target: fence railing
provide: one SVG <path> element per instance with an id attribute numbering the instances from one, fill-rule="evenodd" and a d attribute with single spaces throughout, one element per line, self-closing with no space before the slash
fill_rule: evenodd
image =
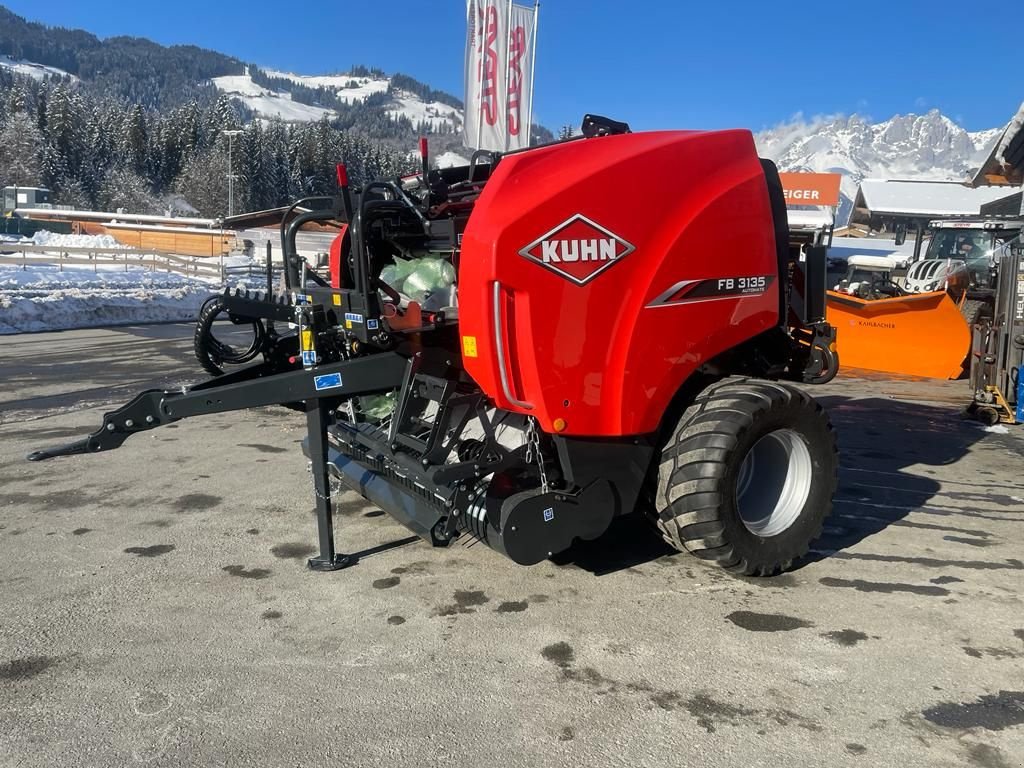
<path id="1" fill-rule="evenodd" d="M 0 243 L 0 264 L 20 266 L 25 270 L 30 266 L 55 266 L 59 272 L 69 267 L 80 268 L 92 267 L 97 274 L 101 267 L 123 267 L 126 272 L 134 268 L 140 268 L 202 278 L 225 279 L 225 268 L 222 256 L 218 259 L 183 256 L 166 252 L 120 248 L 70 247 L 9 243 Z"/>

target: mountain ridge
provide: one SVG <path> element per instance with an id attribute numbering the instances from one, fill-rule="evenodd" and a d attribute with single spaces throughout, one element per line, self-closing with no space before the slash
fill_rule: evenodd
<path id="1" fill-rule="evenodd" d="M 754 134 L 759 151 L 786 171 L 837 172 L 843 175 L 842 190 L 843 198 L 837 221 L 844 224 L 848 218 L 859 182 L 867 178 L 903 178 L 966 181 L 981 164 L 1002 133 L 1002 127 L 972 132 L 967 131 L 936 108 L 922 115 L 912 113 L 900 114 L 876 123 L 861 115 L 819 117 L 808 121 L 799 116 L 793 120 Z"/>

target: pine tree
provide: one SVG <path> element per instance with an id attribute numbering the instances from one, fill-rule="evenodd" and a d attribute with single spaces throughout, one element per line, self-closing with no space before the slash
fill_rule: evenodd
<path id="1" fill-rule="evenodd" d="M 0 187 L 12 185 L 29 186 L 40 186 L 42 177 L 40 159 L 43 143 L 43 137 L 33 116 L 25 111 L 20 111 L 8 116 L 7 121 L 0 131 Z"/>
<path id="2" fill-rule="evenodd" d="M 108 173 L 101 186 L 99 196 L 99 201 L 102 208 L 108 211 L 115 211 L 122 209 L 135 213 L 161 213 L 160 206 L 152 194 L 148 183 L 144 178 L 128 168 L 118 168 Z"/>
<path id="3" fill-rule="evenodd" d="M 226 176 L 227 164 L 226 144 L 207 151 L 198 153 L 186 163 L 175 184 L 176 190 L 194 207 L 204 216 L 224 216 L 227 212 L 228 185 Z"/>
<path id="4" fill-rule="evenodd" d="M 120 150 L 125 166 L 136 174 L 141 175 L 146 173 L 148 140 L 145 116 L 141 106 L 136 104 L 126 116 L 123 123 Z"/>
<path id="5" fill-rule="evenodd" d="M 247 211 L 262 210 L 272 206 L 269 193 L 268 163 L 264 143 L 264 134 L 259 121 L 254 121 L 248 127 L 238 143 L 239 157 L 238 166 L 242 193 L 238 198 L 241 204 L 241 209 Z"/>

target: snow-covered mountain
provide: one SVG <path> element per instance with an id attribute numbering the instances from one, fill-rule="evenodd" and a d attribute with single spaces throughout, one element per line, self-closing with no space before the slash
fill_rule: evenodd
<path id="1" fill-rule="evenodd" d="M 308 76 L 266 69 L 266 75 L 277 80 L 311 89 L 325 89 L 344 104 L 352 105 L 367 101 L 371 97 L 384 98 L 383 111 L 392 118 L 406 117 L 417 127 L 428 125 L 431 132 L 458 133 L 462 129 L 463 109 L 438 101 L 425 99 L 392 83 L 392 78 L 385 75 L 364 76 L 344 73 L 331 75 Z M 325 115 L 334 116 L 337 112 L 320 105 L 297 102 L 286 88 L 274 89 L 262 86 L 255 82 L 246 68 L 245 74 L 216 77 L 212 81 L 219 91 L 239 100 L 261 118 L 279 117 L 288 122 L 301 122 L 318 120 Z"/>
<path id="2" fill-rule="evenodd" d="M 886 121 L 873 123 L 858 115 L 819 118 L 808 121 L 800 118 L 761 132 L 756 137 L 759 151 L 776 162 L 781 170 L 842 173 L 844 177 L 842 185 L 843 200 L 837 220 L 846 223 L 859 182 L 866 178 L 904 178 L 965 181 L 981 164 L 1002 132 L 1002 127 L 970 133 L 935 109 L 925 114 L 897 115 Z"/>

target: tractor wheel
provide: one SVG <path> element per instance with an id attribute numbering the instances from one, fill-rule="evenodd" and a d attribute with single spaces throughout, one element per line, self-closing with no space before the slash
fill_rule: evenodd
<path id="1" fill-rule="evenodd" d="M 985 318 L 991 318 L 992 314 L 992 307 L 988 302 L 979 300 L 965 300 L 961 306 L 961 312 L 963 317 L 967 324 L 971 327 Z"/>
<path id="2" fill-rule="evenodd" d="M 661 451 L 655 487 L 654 522 L 667 542 L 678 550 L 685 550 L 739 574 L 770 577 L 788 568 L 820 535 L 824 519 L 829 515 L 837 482 L 838 456 L 835 435 L 827 414 L 817 402 L 797 388 L 757 379 L 725 378 L 702 391 L 683 414 Z"/>

